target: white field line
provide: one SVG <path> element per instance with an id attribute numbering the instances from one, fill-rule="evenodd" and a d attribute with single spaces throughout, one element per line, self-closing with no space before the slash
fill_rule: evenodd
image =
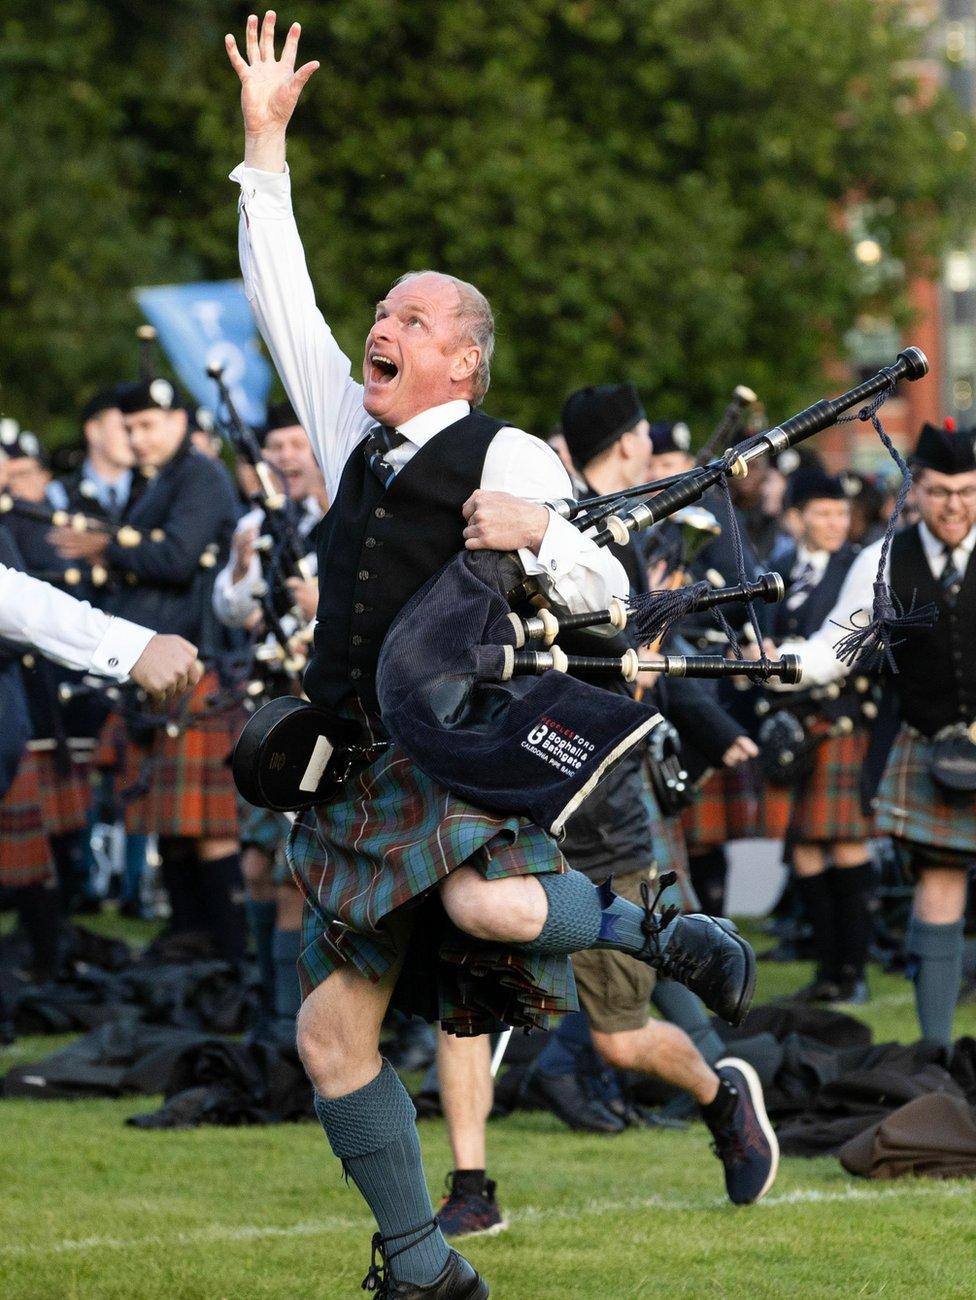
<path id="1" fill-rule="evenodd" d="M 331 1231 L 350 1230 L 370 1231 L 373 1225 L 363 1217 L 330 1216 L 284 1226 L 266 1225 L 211 1226 L 190 1231 L 124 1238 L 97 1236 L 48 1242 L 0 1244 L 0 1258 L 30 1257 L 72 1252 L 123 1250 L 200 1245 L 323 1236 Z M 941 1200 L 976 1196 L 976 1186 L 970 1181 L 924 1183 L 915 1181 L 888 1188 L 852 1186 L 834 1190 L 798 1189 L 778 1195 L 768 1195 L 752 1212 L 808 1205 L 862 1203 L 884 1201 L 911 1201 L 918 1198 Z M 561 1207 L 526 1206 L 508 1216 L 511 1225 L 581 1219 L 642 1210 L 700 1212 L 730 1209 L 725 1197 L 693 1200 L 653 1196 L 616 1200 L 589 1200 Z"/>

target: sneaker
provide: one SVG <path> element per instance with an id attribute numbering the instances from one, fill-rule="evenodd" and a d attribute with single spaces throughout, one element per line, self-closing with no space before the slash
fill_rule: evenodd
<path id="1" fill-rule="evenodd" d="M 674 979 L 695 993 L 710 1010 L 731 1025 L 741 1025 L 748 1011 L 755 991 L 756 961 L 752 948 L 730 920 L 697 914 L 679 915 L 671 926 L 665 946 L 645 957 L 663 978 Z M 658 941 L 655 935 L 649 941 L 652 946 Z"/>
<path id="2" fill-rule="evenodd" d="M 735 1110 L 724 1125 L 712 1128 L 713 1141 L 712 1149 L 724 1166 L 726 1187 L 729 1198 L 735 1205 L 751 1205 L 760 1200 L 773 1184 L 778 1169 L 779 1145 L 765 1109 L 762 1087 L 758 1075 L 748 1063 L 738 1058 L 726 1058 L 716 1063 L 715 1072 L 736 1090 L 737 1098 Z"/>
<path id="3" fill-rule="evenodd" d="M 507 1228 L 508 1224 L 500 1212 L 495 1196 L 496 1184 L 493 1180 L 485 1179 L 481 1192 L 473 1192 L 459 1189 L 457 1172 L 448 1176 L 448 1192 L 435 1216 L 439 1227 L 445 1236 L 455 1238 L 463 1236 L 486 1235 L 496 1235 Z"/>

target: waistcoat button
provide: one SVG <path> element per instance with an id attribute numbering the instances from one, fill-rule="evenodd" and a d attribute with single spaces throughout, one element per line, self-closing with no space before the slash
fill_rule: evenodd
<path id="1" fill-rule="evenodd" d="M 350 671 L 350 678 L 353 680 L 358 680 L 363 676 L 362 670 L 355 668 Z"/>
<path id="2" fill-rule="evenodd" d="M 374 516 L 379 519 L 386 517 L 386 511 L 384 507 L 380 506 L 374 510 Z"/>
<path id="3" fill-rule="evenodd" d="M 365 611 L 365 606 L 360 602 L 354 603 L 354 613 L 358 615 L 362 615 Z"/>
<path id="4" fill-rule="evenodd" d="M 352 644 L 356 646 L 363 644 L 364 638 L 360 635 L 357 634 L 352 636 Z"/>
<path id="5" fill-rule="evenodd" d="M 367 537 L 365 541 L 365 548 L 372 548 L 376 546 L 378 541 L 373 537 Z"/>
<path id="6" fill-rule="evenodd" d="M 369 570 L 363 569 L 358 572 L 358 579 L 361 581 L 365 581 L 369 580 L 371 575 Z"/>

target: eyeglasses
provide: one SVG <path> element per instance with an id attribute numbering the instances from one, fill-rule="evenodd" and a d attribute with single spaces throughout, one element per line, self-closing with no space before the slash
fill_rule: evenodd
<path id="1" fill-rule="evenodd" d="M 958 496 L 964 503 L 971 504 L 976 501 L 976 484 L 958 489 L 950 489 L 939 486 L 931 487 L 926 487 L 922 489 L 933 502 L 944 503 L 954 496 Z"/>

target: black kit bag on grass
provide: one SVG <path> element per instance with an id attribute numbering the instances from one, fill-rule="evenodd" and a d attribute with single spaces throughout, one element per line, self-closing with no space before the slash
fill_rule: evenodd
<path id="1" fill-rule="evenodd" d="M 384 640 L 377 671 L 377 690 L 384 727 L 426 774 L 477 807 L 525 817 L 555 836 L 607 771 L 663 719 L 655 710 L 626 695 L 613 693 L 551 669 L 538 677 L 510 676 L 516 640 L 503 576 L 506 557 L 497 552 L 460 552 L 417 592 L 398 615 Z"/>

